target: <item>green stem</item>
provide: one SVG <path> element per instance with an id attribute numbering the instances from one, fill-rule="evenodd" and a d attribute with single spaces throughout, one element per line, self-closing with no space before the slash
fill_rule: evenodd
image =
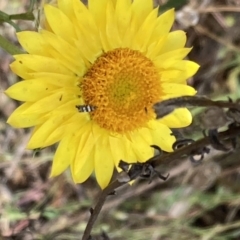
<path id="1" fill-rule="evenodd" d="M 17 24 L 13 21 L 11 20 L 28 20 L 33 21 L 35 18 L 32 12 L 29 12 L 29 11 L 25 13 L 9 15 L 1 11 L 0 12 L 0 22 L 6 22 L 10 24 L 10 25 L 14 27 L 17 32 L 21 31 L 21 30 Z"/>
<path id="2" fill-rule="evenodd" d="M 20 54 L 24 53 L 23 51 L 11 43 L 3 37 L 0 34 L 0 47 L 4 49 L 7 52 L 12 55 Z"/>
<path id="3" fill-rule="evenodd" d="M 9 18 L 12 20 L 29 20 L 33 21 L 35 18 L 32 12 L 25 12 L 27 13 L 15 14 L 9 15 Z"/>
<path id="4" fill-rule="evenodd" d="M 11 20 L 10 15 L 7 14 L 1 11 L 0 12 L 0 23 L 2 22 L 6 22 L 12 26 L 13 27 L 14 27 L 17 32 L 21 31 L 21 30 L 16 23 L 15 23 Z"/>
<path id="5" fill-rule="evenodd" d="M 9 15 L 4 12 L 0 11 L 0 23 L 5 22 L 9 24 L 13 27 L 14 27 L 17 32 L 20 32 L 21 30 L 17 24 L 13 21 L 11 20 L 29 20 L 33 21 L 35 19 L 33 13 L 32 13 L 34 5 L 36 4 L 36 0 L 30 0 L 30 5 L 29 10 L 25 13 Z M 20 54 L 24 53 L 21 49 L 14 45 L 6 39 L 0 35 L 0 47 L 4 49 L 7 52 L 12 55 Z"/>
<path id="6" fill-rule="evenodd" d="M 27 11 L 28 12 L 33 12 L 34 6 L 35 5 L 37 4 L 37 0 L 30 0 L 30 5 Z"/>

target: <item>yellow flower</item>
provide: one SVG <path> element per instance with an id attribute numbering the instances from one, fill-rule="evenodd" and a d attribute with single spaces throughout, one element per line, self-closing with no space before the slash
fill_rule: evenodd
<path id="1" fill-rule="evenodd" d="M 196 91 L 186 84 L 186 79 L 192 76 L 198 69 L 198 64 L 183 59 L 189 52 L 191 48 L 184 48 L 186 41 L 185 33 L 181 31 L 169 32 L 174 20 L 174 10 L 170 10 L 158 17 L 158 8 L 153 9 L 152 0 L 88 0 L 88 8 L 80 0 L 58 0 L 57 6 L 45 5 L 44 10 L 46 19 L 45 28 L 38 33 L 26 31 L 17 34 L 20 43 L 28 53 L 14 56 L 15 60 L 11 65 L 12 71 L 25 80 L 11 86 L 6 92 L 9 97 L 25 102 L 11 114 L 7 122 L 15 127 L 35 127 L 27 147 L 31 149 L 46 147 L 55 143 L 60 142 L 53 160 L 51 176 L 57 176 L 70 166 L 73 178 L 76 183 L 82 183 L 95 171 L 96 178 L 101 188 L 105 188 L 109 183 L 115 166 L 117 169 L 120 159 L 130 163 L 143 162 L 153 156 L 153 150 L 150 145 L 157 145 L 165 151 L 171 152 L 174 139 L 169 128 L 179 128 L 189 125 L 192 119 L 191 115 L 187 109 L 179 109 L 157 121 L 152 106 L 157 102 L 173 97 L 185 95 L 194 95 Z"/>

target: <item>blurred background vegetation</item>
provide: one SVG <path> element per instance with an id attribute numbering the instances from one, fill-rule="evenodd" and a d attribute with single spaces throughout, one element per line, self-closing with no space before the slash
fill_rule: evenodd
<path id="1" fill-rule="evenodd" d="M 138 181 L 132 186 L 125 186 L 118 190 L 116 196 L 110 196 L 105 204 L 92 233 L 97 239 L 130 240 L 184 240 L 188 239 L 217 240 L 240 239 L 240 150 L 238 146 L 234 151 L 223 152 L 212 149 L 200 166 L 194 167 L 188 159 L 182 159 L 181 163 L 171 167 L 166 164 L 165 171 L 170 173 L 169 179 L 165 182 L 155 178 L 151 184 L 143 180 Z M 0 239 L 44 239 L 55 240 L 80 239 L 89 217 L 89 208 L 93 206 L 100 190 L 93 177 L 83 184 L 75 186 L 68 171 L 56 178 L 48 179 L 53 156 L 56 146 L 37 151 L 26 150 L 25 147 L 30 135 L 30 129 L 14 129 L 5 123 L 11 113 L 20 103 L 10 99 L 2 93 L 5 89 L 19 80 L 9 69 L 9 64 L 14 58 L 0 48 L 0 202 Z M 161 6 L 160 11 L 175 7 L 176 11 L 176 21 L 173 29 L 183 29 L 187 34 L 188 39 L 187 46 L 194 46 L 188 58 L 198 63 L 202 66 L 197 74 L 188 83 L 195 87 L 200 95 L 205 95 L 215 99 L 227 100 L 229 96 L 234 99 L 240 98 L 240 0 L 155 0 L 154 3 Z M 0 0 L 0 10 L 8 14 L 19 14 L 27 11 L 30 5 L 30 0 Z M 186 136 L 196 139 L 203 137 L 197 120 L 200 109 L 192 109 L 196 120 L 191 126 L 180 131 Z M 6 23 L 0 22 L 0 34 L 17 46 L 15 28 Z M 18 20 L 15 22 L 21 30 L 35 30 L 37 22 Z M 39 13 L 37 4 L 34 9 L 35 16 Z"/>

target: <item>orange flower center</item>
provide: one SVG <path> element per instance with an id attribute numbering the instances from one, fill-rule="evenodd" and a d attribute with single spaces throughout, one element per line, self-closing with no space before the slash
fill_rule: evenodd
<path id="1" fill-rule="evenodd" d="M 155 114 L 152 108 L 153 104 L 160 100 L 161 90 L 159 79 L 159 75 L 156 68 L 151 60 L 138 51 L 125 48 L 119 48 L 108 52 L 99 57 L 84 76 L 82 84 L 83 97 L 85 104 L 96 107 L 90 114 L 93 121 L 94 121 L 100 126 L 112 132 L 123 133 L 134 130 L 141 127 L 144 127 L 149 120 L 155 118 Z"/>

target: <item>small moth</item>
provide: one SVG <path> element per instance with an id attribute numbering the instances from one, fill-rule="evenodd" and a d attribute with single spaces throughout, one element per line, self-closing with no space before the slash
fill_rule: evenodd
<path id="1" fill-rule="evenodd" d="M 91 112 L 95 110 L 97 108 L 95 106 L 89 105 L 77 105 L 76 108 L 77 108 L 79 112 Z"/>

